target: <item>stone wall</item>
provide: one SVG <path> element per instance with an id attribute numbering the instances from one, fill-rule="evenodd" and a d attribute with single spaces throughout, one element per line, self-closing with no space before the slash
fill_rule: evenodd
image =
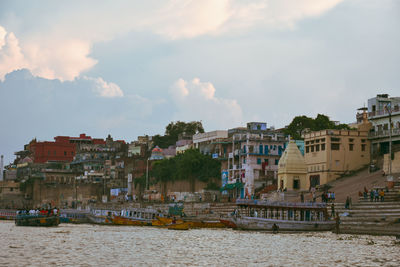
<path id="1" fill-rule="evenodd" d="M 392 161 L 392 173 L 400 173 L 400 151 L 394 153 L 394 158 Z M 383 169 L 386 174 L 390 173 L 389 172 L 389 154 L 385 154 L 384 157 Z"/>

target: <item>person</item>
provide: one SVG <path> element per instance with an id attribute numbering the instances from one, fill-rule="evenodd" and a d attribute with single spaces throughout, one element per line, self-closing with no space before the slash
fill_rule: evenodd
<path id="1" fill-rule="evenodd" d="M 364 190 L 363 195 L 364 200 L 367 200 L 368 194 L 369 193 L 365 191 Z"/>
<path id="2" fill-rule="evenodd" d="M 274 223 L 272 227 L 273 233 L 278 233 L 279 227 L 280 226 L 278 226 Z"/>
<path id="3" fill-rule="evenodd" d="M 374 196 L 374 190 L 371 190 L 370 193 L 370 202 L 373 202 Z"/>
<path id="4" fill-rule="evenodd" d="M 378 202 L 379 200 L 379 194 L 377 189 L 375 189 L 374 192 L 375 202 Z"/>
<path id="5" fill-rule="evenodd" d="M 349 209 L 349 197 L 347 196 L 345 203 L 345 209 Z"/>
<path id="6" fill-rule="evenodd" d="M 339 234 L 340 232 L 339 226 L 340 224 L 340 218 L 338 214 L 336 214 L 335 223 L 335 230 L 336 234 Z"/>
<path id="7" fill-rule="evenodd" d="M 331 217 L 334 218 L 335 216 L 335 207 L 333 202 L 331 205 Z"/>
<path id="8" fill-rule="evenodd" d="M 302 204 L 304 201 L 304 195 L 302 191 L 300 196 L 301 200 Z"/>
<path id="9" fill-rule="evenodd" d="M 384 199 L 385 193 L 383 189 L 381 189 L 379 193 L 381 203 L 382 202 L 384 202 Z"/>

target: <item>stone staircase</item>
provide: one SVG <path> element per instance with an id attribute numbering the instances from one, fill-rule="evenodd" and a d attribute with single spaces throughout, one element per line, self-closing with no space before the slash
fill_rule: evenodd
<path id="1" fill-rule="evenodd" d="M 383 202 L 362 202 L 353 204 L 350 209 L 344 209 L 344 203 L 335 203 L 335 211 L 339 213 L 341 221 L 340 228 L 340 233 L 357 234 L 386 235 L 400 235 L 400 201 L 392 202 L 387 201 Z M 347 212 L 349 216 L 344 216 Z"/>

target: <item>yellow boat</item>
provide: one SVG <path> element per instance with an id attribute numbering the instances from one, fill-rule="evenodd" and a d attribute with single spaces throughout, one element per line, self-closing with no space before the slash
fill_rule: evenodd
<path id="1" fill-rule="evenodd" d="M 189 224 L 190 228 L 226 228 L 226 225 L 225 225 L 219 221 L 214 221 L 208 220 L 210 221 L 204 220 L 199 220 L 194 219 L 192 220 L 187 220 L 186 222 Z"/>
<path id="2" fill-rule="evenodd" d="M 165 226 L 171 224 L 172 224 L 173 218 L 163 217 L 159 217 L 158 215 L 157 220 L 153 220 L 152 223 L 153 226 Z M 184 221 L 180 219 L 176 220 L 176 223 L 183 223 Z"/>
<path id="3" fill-rule="evenodd" d="M 183 223 L 178 223 L 166 225 L 168 226 L 166 227 L 170 230 L 189 230 L 190 226 L 189 227 L 189 223 L 185 222 L 181 222 Z"/>

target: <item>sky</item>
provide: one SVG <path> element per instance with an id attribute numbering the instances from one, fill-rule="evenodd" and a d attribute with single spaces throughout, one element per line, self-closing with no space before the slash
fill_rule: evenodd
<path id="1" fill-rule="evenodd" d="M 108 1 L 14 1 L 0 0 L 0 154 L 4 154 L 6 164 L 14 159 L 13 153 L 22 149 L 31 139 L 50 140 L 59 135 L 78 136 L 81 132 L 97 138 L 104 138 L 108 135 L 131 142 L 141 135 L 163 134 L 166 125 L 172 121 L 202 121 L 205 131 L 222 130 L 242 126 L 251 121 L 261 121 L 278 128 L 288 125 L 295 116 L 302 115 L 313 117 L 320 113 L 343 123 L 355 122 L 356 109 L 365 106 L 368 99 L 380 93 L 387 93 L 392 96 L 400 96 L 400 0 L 212 0 L 192 1 L 188 0 Z"/>

